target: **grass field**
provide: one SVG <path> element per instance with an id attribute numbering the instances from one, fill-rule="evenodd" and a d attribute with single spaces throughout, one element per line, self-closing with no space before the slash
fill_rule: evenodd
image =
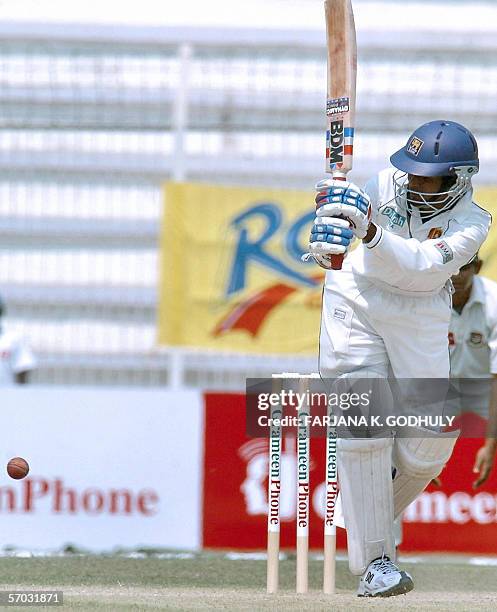
<path id="1" fill-rule="evenodd" d="M 295 560 L 290 558 L 280 563 L 281 591 L 277 596 L 265 595 L 265 561 L 230 557 L 222 554 L 205 553 L 171 558 L 128 558 L 116 556 L 80 556 L 20 558 L 16 557 L 0 558 L 1 590 L 20 589 L 61 589 L 64 593 L 64 609 L 129 610 L 161 609 L 166 610 L 334 610 L 435 610 L 440 611 L 497 610 L 497 567 L 468 565 L 464 560 L 447 559 L 447 563 L 432 560 L 424 563 L 402 563 L 403 567 L 413 574 L 416 590 L 406 595 L 388 599 L 361 600 L 354 595 L 357 580 L 349 574 L 344 561 L 338 561 L 337 576 L 338 593 L 334 596 L 326 597 L 320 593 L 322 562 L 315 560 L 310 561 L 310 594 L 298 596 L 294 594 Z"/>

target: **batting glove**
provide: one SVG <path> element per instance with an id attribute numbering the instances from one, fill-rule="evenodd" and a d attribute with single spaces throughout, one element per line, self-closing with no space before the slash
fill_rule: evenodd
<path id="1" fill-rule="evenodd" d="M 330 179 L 325 179 L 316 184 L 316 188 L 317 194 L 315 199 L 316 205 L 316 215 L 319 217 L 340 217 L 348 220 L 354 235 L 361 239 L 365 237 L 368 229 L 371 218 L 371 208 L 370 199 L 368 194 L 352 183 Z"/>
<path id="2" fill-rule="evenodd" d="M 331 255 L 341 254 L 345 256 L 351 243 L 354 238 L 354 232 L 350 229 L 348 220 L 334 217 L 317 217 L 314 222 L 311 231 L 309 246 L 309 255 L 322 267 L 326 269 L 331 269 Z"/>

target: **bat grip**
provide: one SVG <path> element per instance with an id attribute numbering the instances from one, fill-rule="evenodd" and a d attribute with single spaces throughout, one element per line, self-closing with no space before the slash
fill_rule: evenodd
<path id="1" fill-rule="evenodd" d="M 331 269 L 336 270 L 341 270 L 343 265 L 344 255 L 342 254 L 333 254 L 335 255 L 331 255 Z"/>
<path id="2" fill-rule="evenodd" d="M 331 256 L 331 269 L 336 270 L 341 270 L 343 264 L 344 258 L 344 254 L 336 254 Z M 347 181 L 347 178 L 345 174 L 337 173 L 333 175 L 333 179 L 336 180 Z"/>

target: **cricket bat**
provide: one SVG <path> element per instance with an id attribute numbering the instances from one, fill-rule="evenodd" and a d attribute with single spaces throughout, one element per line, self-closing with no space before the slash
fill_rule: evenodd
<path id="1" fill-rule="evenodd" d="M 326 172 L 331 173 L 334 179 L 346 181 L 348 172 L 352 169 L 355 115 L 356 80 L 357 70 L 357 51 L 355 25 L 351 0 L 324 0 L 327 37 L 327 92 L 326 113 L 327 121 L 326 144 Z M 343 255 L 332 255 L 331 260 L 332 268 L 338 270 L 342 268 Z"/>

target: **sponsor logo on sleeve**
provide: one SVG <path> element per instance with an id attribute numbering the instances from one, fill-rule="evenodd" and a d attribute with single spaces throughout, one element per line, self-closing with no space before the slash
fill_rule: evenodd
<path id="1" fill-rule="evenodd" d="M 340 309 L 336 308 L 335 307 L 333 317 L 339 319 L 344 320 L 346 317 L 346 312 Z"/>
<path id="2" fill-rule="evenodd" d="M 407 152 L 415 156 L 418 156 L 424 144 L 424 141 L 423 141 L 417 137 L 413 137 L 409 143 L 407 147 Z"/>
<path id="3" fill-rule="evenodd" d="M 445 264 L 453 260 L 454 255 L 452 250 L 448 244 L 444 241 L 439 241 L 434 245 L 437 250 L 442 254 L 443 262 Z"/>

